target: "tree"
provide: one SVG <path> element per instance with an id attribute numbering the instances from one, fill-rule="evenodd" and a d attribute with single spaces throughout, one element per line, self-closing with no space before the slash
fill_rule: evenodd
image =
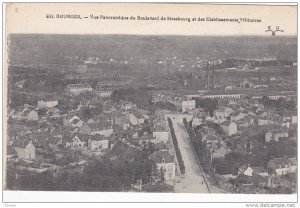
<path id="1" fill-rule="evenodd" d="M 218 108 L 219 104 L 217 99 L 214 99 L 206 98 L 204 99 L 196 99 L 196 108 L 201 108 L 205 109 L 209 113 L 211 117 L 213 116 L 213 112 Z"/>

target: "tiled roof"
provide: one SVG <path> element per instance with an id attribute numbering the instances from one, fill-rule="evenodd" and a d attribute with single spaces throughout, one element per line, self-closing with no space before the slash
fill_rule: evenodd
<path id="1" fill-rule="evenodd" d="M 156 151 L 150 155 L 150 159 L 156 162 L 157 163 L 162 163 L 164 159 L 165 163 L 173 163 L 174 161 L 173 157 L 171 156 L 167 150 L 158 150 L 160 151 Z"/>
<path id="2" fill-rule="evenodd" d="M 266 173 L 267 172 L 264 167 L 260 167 L 262 166 L 258 167 L 251 167 L 255 173 Z"/>
<path id="3" fill-rule="evenodd" d="M 96 123 L 92 123 L 88 124 L 88 127 L 90 127 L 92 131 L 102 130 L 107 129 L 111 129 L 112 124 L 108 122 L 98 122 Z"/>

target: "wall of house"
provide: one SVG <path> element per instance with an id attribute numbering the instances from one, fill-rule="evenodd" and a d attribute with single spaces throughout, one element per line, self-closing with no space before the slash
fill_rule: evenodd
<path id="1" fill-rule="evenodd" d="M 24 148 L 15 148 L 18 157 L 24 159 L 35 159 L 35 149 L 34 145 L 30 144 L 29 144 Z"/>
<path id="2" fill-rule="evenodd" d="M 38 101 L 38 107 L 41 108 L 47 108 L 48 107 L 49 108 L 54 107 L 58 105 L 58 101 Z"/>
<path id="3" fill-rule="evenodd" d="M 112 128 L 110 129 L 106 129 L 93 131 L 92 134 L 93 135 L 98 135 L 96 134 L 101 135 L 102 135 L 106 137 L 108 137 L 112 135 L 113 133 L 113 129 Z"/>
<path id="4" fill-rule="evenodd" d="M 32 121 L 37 120 L 38 120 L 38 113 L 35 111 L 31 111 L 28 115 L 27 119 L 30 120 L 34 120 Z"/>
<path id="5" fill-rule="evenodd" d="M 157 138 L 156 139 L 156 141 L 157 143 L 162 142 L 167 142 L 169 138 L 168 132 L 153 132 L 153 137 Z"/>
<path id="6" fill-rule="evenodd" d="M 164 177 L 165 181 L 174 181 L 175 179 L 175 163 L 157 163 L 157 168 L 159 172 L 161 169 L 161 167 L 164 172 Z"/>
<path id="7" fill-rule="evenodd" d="M 109 147 L 109 141 L 107 140 L 102 140 L 98 141 L 90 141 L 89 144 L 89 149 L 92 150 L 101 150 L 108 149 Z"/>

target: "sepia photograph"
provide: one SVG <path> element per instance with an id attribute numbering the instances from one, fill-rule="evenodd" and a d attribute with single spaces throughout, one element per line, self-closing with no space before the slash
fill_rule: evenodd
<path id="1" fill-rule="evenodd" d="M 276 195 L 297 197 L 298 159 L 297 120 L 297 58 L 297 5 L 162 4 L 52 3 L 7 3 L 6 7 L 4 44 L 3 145 L 3 192 L 86 192 L 177 193 L 232 195 Z"/>

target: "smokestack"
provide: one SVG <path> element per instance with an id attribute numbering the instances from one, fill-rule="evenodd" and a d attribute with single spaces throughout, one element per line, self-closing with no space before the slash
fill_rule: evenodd
<path id="1" fill-rule="evenodd" d="M 207 62 L 207 89 L 209 89 L 209 62 Z"/>
<path id="2" fill-rule="evenodd" d="M 169 59 L 167 62 L 167 74 L 169 80 L 170 78 L 169 65 Z"/>
<path id="3" fill-rule="evenodd" d="M 213 62 L 212 65 L 212 82 L 211 80 L 212 84 L 212 89 L 214 89 L 214 68 L 215 64 Z"/>

